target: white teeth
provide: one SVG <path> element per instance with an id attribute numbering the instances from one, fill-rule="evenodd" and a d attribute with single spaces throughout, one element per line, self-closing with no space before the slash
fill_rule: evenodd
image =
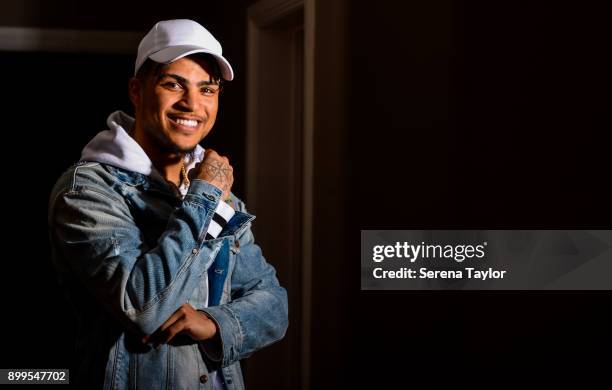
<path id="1" fill-rule="evenodd" d="M 194 120 L 190 120 L 177 118 L 175 120 L 178 124 L 187 126 L 192 127 L 196 127 L 198 123 L 198 121 Z"/>

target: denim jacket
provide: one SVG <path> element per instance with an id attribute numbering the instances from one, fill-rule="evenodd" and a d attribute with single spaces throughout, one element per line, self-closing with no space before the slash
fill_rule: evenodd
<path id="1" fill-rule="evenodd" d="M 279 284 L 273 267 L 265 261 L 250 229 L 254 217 L 246 212 L 243 202 L 231 195 L 236 212 L 216 239 L 208 240 L 204 236 L 223 192 L 206 181 L 193 180 L 183 200 L 167 182 L 154 177 L 97 162 L 81 162 L 63 173 L 52 191 L 49 208 L 49 222 L 54 264 L 77 314 L 77 372 L 72 374 L 71 382 L 87 388 L 124 389 L 212 389 L 210 374 L 214 371 L 221 375 L 227 390 L 244 389 L 239 360 L 283 337 L 288 324 L 287 292 Z M 168 344 L 162 344 L 158 350 L 141 342 L 143 335 L 152 333 L 185 302 L 203 311 L 217 324 L 221 342 L 198 342 L 185 335 L 178 335 Z"/>

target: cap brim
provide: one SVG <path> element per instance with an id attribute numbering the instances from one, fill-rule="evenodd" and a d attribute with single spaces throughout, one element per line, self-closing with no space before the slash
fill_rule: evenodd
<path id="1" fill-rule="evenodd" d="M 234 77 L 233 69 L 227 60 L 222 56 L 214 53 L 206 49 L 200 47 L 184 45 L 186 46 L 176 46 L 163 49 L 150 55 L 149 58 L 156 62 L 163 63 L 170 63 L 189 55 L 197 53 L 206 53 L 211 55 L 217 59 L 221 72 L 222 78 L 230 82 Z"/>

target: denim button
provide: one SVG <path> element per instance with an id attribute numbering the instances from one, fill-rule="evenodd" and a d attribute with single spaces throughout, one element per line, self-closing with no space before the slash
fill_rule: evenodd
<path id="1" fill-rule="evenodd" d="M 200 376 L 200 382 L 202 383 L 206 383 L 208 380 L 208 376 L 205 374 L 204 374 Z"/>
<path id="2" fill-rule="evenodd" d="M 235 240 L 234 243 L 235 247 L 238 248 L 240 247 L 240 243 L 239 240 Z"/>
<path id="3" fill-rule="evenodd" d="M 192 249 L 192 254 L 196 254 L 197 252 L 197 248 L 193 248 L 195 249 Z"/>

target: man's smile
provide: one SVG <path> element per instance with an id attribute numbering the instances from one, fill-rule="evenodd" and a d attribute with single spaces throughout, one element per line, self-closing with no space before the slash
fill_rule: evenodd
<path id="1" fill-rule="evenodd" d="M 183 127 L 194 129 L 198 127 L 203 121 L 201 118 L 187 115 L 168 114 L 168 117 L 173 124 Z"/>

